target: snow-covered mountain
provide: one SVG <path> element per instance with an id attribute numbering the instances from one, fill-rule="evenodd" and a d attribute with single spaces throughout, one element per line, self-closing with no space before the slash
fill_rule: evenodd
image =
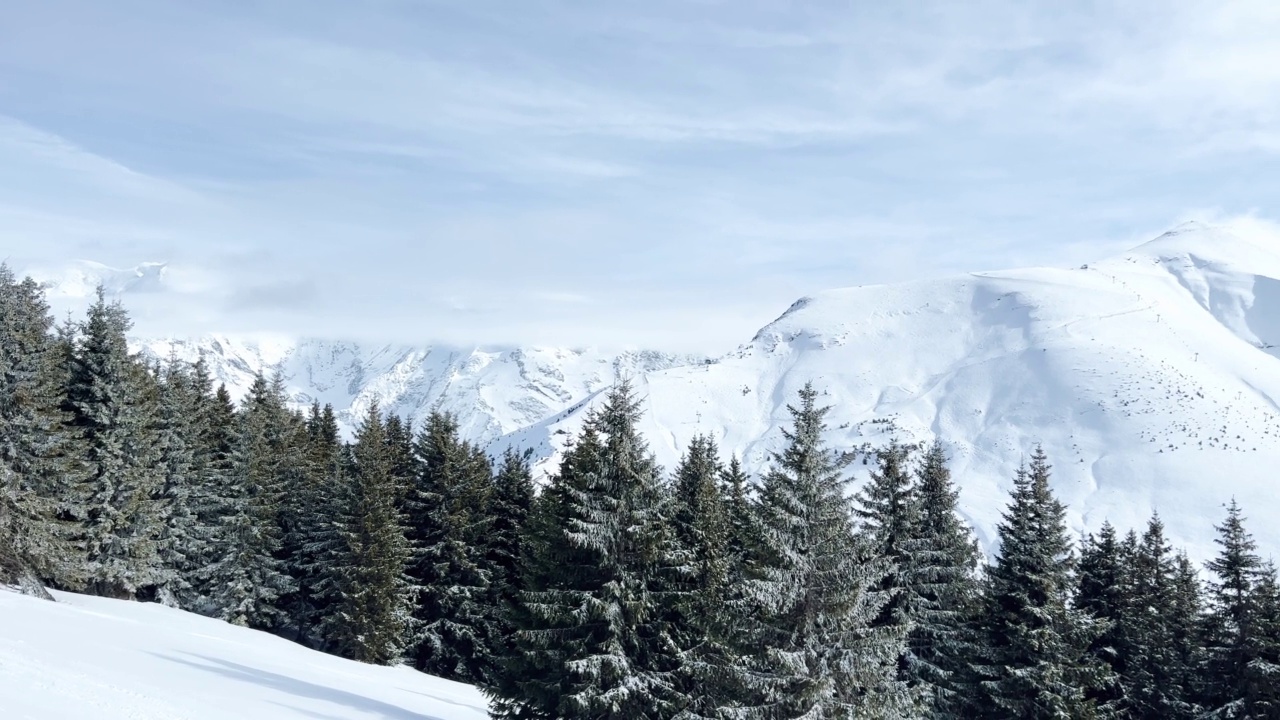
<path id="1" fill-rule="evenodd" d="M 839 449 L 854 449 L 897 437 L 907 442 L 939 438 L 948 446 L 961 487 L 963 508 L 988 548 L 1016 466 L 1035 445 L 1042 444 L 1056 467 L 1056 489 L 1070 505 L 1075 528 L 1090 531 L 1107 519 L 1121 527 L 1138 526 L 1156 509 L 1177 538 L 1201 558 L 1212 552 L 1213 528 L 1224 502 L 1236 496 L 1254 518 L 1251 526 L 1268 552 L 1280 550 L 1280 503 L 1272 471 L 1280 462 L 1280 235 L 1262 224 L 1238 223 L 1227 226 L 1186 225 L 1129 252 L 1080 267 L 983 272 L 919 282 L 832 290 L 802 299 L 737 350 L 711 359 L 643 351 L 621 354 L 569 349 L 379 346 L 317 340 L 209 338 L 138 341 L 150 356 L 206 357 L 218 378 L 243 392 L 256 371 L 280 368 L 296 403 L 333 402 L 348 426 L 375 400 L 392 412 L 420 417 L 433 406 L 458 414 L 465 433 L 496 451 L 507 445 L 534 448 L 547 472 L 602 390 L 621 375 L 633 376 L 644 401 L 644 427 L 660 460 L 670 468 L 693 433 L 710 433 L 757 471 L 780 442 L 787 404 L 806 381 L 813 381 L 830 406 L 828 440 Z"/>
<path id="2" fill-rule="evenodd" d="M 8 720 L 221 720 L 227 718 L 250 720 L 360 719 L 413 720 L 481 720 L 488 717 L 486 700 L 476 688 L 419 673 L 407 667 L 376 667 L 316 652 L 279 637 L 155 604 L 106 599 L 58 592 L 56 603 L 20 595 L 0 585 L 0 715 Z"/>
<path id="3" fill-rule="evenodd" d="M 334 405 L 344 429 L 351 430 L 374 401 L 385 410 L 406 417 L 422 418 L 434 408 L 454 413 L 465 436 L 485 444 L 582 402 L 621 377 L 640 377 L 674 367 L 707 361 L 699 357 L 643 351 L 614 354 L 592 349 L 363 345 L 357 343 L 312 339 L 237 339 L 224 336 L 193 339 L 139 340 L 136 345 L 145 354 L 160 361 L 171 356 L 190 362 L 204 356 L 217 382 L 225 383 L 235 398 L 244 395 L 257 373 L 281 373 L 294 406 L 302 409 L 317 401 Z"/>
<path id="4" fill-rule="evenodd" d="M 781 442 L 780 428 L 788 421 L 786 406 L 805 382 L 813 381 L 831 408 L 827 440 L 837 448 L 854 449 L 868 442 L 943 440 L 962 488 L 963 507 L 988 549 L 1017 465 L 1039 443 L 1056 466 L 1055 489 L 1069 505 L 1076 530 L 1094 530 L 1107 518 L 1120 527 L 1138 527 L 1156 509 L 1174 536 L 1200 558 L 1209 556 L 1222 504 L 1235 496 L 1253 517 L 1250 526 L 1267 552 L 1280 551 L 1280 485 L 1274 476 L 1280 453 L 1280 237 L 1262 226 L 1211 227 L 1191 223 L 1118 257 L 1076 268 L 1040 268 L 980 273 L 912 283 L 833 290 L 802 299 L 740 349 L 710 363 L 646 374 L 638 380 L 646 412 L 644 426 L 658 456 L 669 467 L 694 433 L 710 433 L 757 471 Z M 580 425 L 588 404 L 512 434 L 505 441 L 539 448 L 541 456 L 554 457 Z"/>

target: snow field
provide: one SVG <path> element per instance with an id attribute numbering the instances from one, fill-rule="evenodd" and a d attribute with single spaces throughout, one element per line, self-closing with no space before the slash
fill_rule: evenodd
<path id="1" fill-rule="evenodd" d="M 275 636 L 155 604 L 120 601 L 59 592 L 55 603 L 28 597 L 0 588 L 0 716 L 8 720 L 325 720 L 479 720 L 487 717 L 485 700 L 475 688 L 418 673 L 410 668 L 369 666 L 319 653 Z"/>

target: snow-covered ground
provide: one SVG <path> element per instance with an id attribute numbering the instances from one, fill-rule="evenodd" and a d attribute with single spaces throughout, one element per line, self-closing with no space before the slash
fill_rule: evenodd
<path id="1" fill-rule="evenodd" d="M 7 720 L 226 720 L 479 720 L 486 717 L 484 697 L 472 687 L 428 676 L 404 667 L 389 668 L 364 665 L 315 652 L 274 636 L 157 605 L 58 593 L 56 603 L 20 595 L 0 588 L 0 718 Z"/>

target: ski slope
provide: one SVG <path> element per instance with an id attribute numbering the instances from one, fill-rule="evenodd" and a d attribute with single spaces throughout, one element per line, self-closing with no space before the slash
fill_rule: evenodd
<path id="1" fill-rule="evenodd" d="M 0 718 L 7 720 L 226 720 L 479 720 L 487 717 L 485 700 L 475 688 L 421 674 L 405 667 L 389 668 L 364 665 L 315 652 L 274 636 L 154 604 L 119 601 L 58 592 L 56 603 L 20 595 L 0 587 Z"/>

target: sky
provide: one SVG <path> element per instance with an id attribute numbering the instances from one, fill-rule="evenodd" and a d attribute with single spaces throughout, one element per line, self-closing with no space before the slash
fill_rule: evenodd
<path id="1" fill-rule="evenodd" d="M 187 0 L 181 3 L 145 0 L 0 0 L 0 256 L 17 268 L 53 278 L 82 260 L 128 269 L 144 262 L 167 262 L 162 282 L 125 296 L 139 334 L 274 333 L 382 341 L 560 345 L 725 351 L 743 342 L 801 295 L 830 288 L 1023 265 L 1080 264 L 1133 246 L 1184 220 L 1280 216 L 1280 6 L 1272 0 L 1073 2 L 681 1 Z"/>

